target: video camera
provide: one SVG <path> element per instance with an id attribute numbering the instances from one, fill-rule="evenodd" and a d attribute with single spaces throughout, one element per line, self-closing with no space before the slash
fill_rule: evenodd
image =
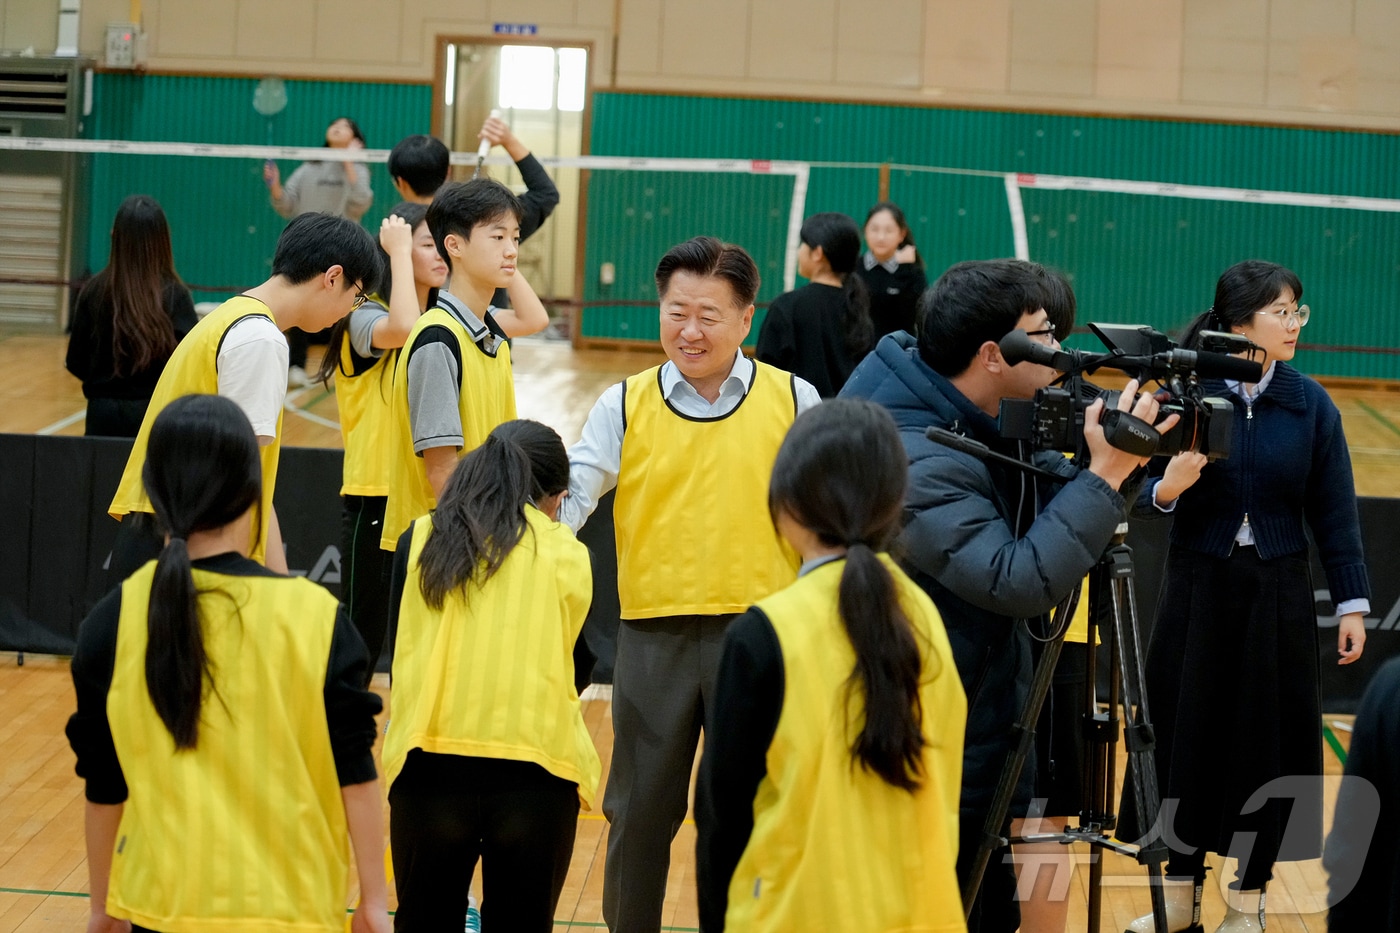
<path id="1" fill-rule="evenodd" d="M 1261 363 L 1231 354 L 1260 352 L 1260 348 L 1240 334 L 1202 331 L 1200 351 L 1182 350 L 1165 335 L 1148 326 L 1092 324 L 1088 327 L 1109 350 L 1105 354 L 1053 348 L 1035 341 L 1023 330 L 1013 330 L 998 343 L 1003 356 L 1013 365 L 1025 361 L 1051 367 L 1064 373 L 1058 384 L 1039 390 L 1033 399 L 1001 399 L 998 428 L 1004 437 L 1030 441 L 1036 448 L 1084 455 L 1083 430 L 1085 410 L 1100 396 L 1106 401 L 1101 423 L 1110 445 L 1140 456 L 1171 455 L 1192 449 L 1213 460 L 1228 457 L 1234 408 L 1225 398 L 1207 397 L 1199 380 L 1216 378 L 1256 383 L 1263 377 Z M 1160 406 L 1161 417 L 1177 413 L 1178 423 L 1166 433 L 1115 407 L 1120 393 L 1097 387 L 1083 378 L 1102 367 L 1126 372 L 1144 387 L 1155 381 L 1169 396 Z"/>

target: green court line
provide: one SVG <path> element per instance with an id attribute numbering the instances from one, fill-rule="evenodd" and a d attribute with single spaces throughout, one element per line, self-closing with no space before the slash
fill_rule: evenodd
<path id="1" fill-rule="evenodd" d="M 308 410 L 312 408 L 320 402 L 334 394 L 331 390 L 323 388 L 320 393 L 304 404 L 300 406 L 303 410 Z"/>
<path id="2" fill-rule="evenodd" d="M 90 897 L 88 893 L 80 892 L 40 890 L 0 887 L 0 893 L 40 896 L 52 896 L 82 898 L 86 899 Z M 553 927 L 606 928 L 606 924 L 602 922 L 594 922 L 558 920 L 553 922 Z M 661 926 L 661 930 L 667 933 L 699 933 L 698 928 L 666 926 Z M 347 909 L 347 914 L 353 913 L 353 909 Z M 389 911 L 390 915 L 394 915 L 395 911 Z"/>
<path id="3" fill-rule="evenodd" d="M 85 892 L 55 891 L 22 889 L 5 887 L 0 887 L 0 893 L 7 893 L 25 895 L 47 896 L 70 897 L 87 899 L 91 896 Z"/>
<path id="4" fill-rule="evenodd" d="M 1364 401 L 1357 400 L 1356 404 L 1375 420 L 1394 434 L 1400 437 L 1400 426 L 1398 426 L 1392 421 Z"/>
<path id="5" fill-rule="evenodd" d="M 1336 755 L 1343 766 L 1345 766 L 1347 759 L 1347 755 L 1335 733 L 1329 725 L 1325 723 L 1323 725 L 1323 735 L 1325 740 L 1329 746 Z"/>

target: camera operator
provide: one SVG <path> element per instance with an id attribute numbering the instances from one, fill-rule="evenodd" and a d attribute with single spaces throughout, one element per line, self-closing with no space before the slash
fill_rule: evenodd
<path id="1" fill-rule="evenodd" d="M 1339 411 L 1320 384 L 1289 366 L 1309 315 L 1298 276 L 1277 264 L 1250 259 L 1227 269 L 1218 280 L 1213 307 L 1187 327 L 1182 346 L 1195 350 L 1202 330 L 1241 333 L 1264 351 L 1263 375 L 1257 385 L 1202 379 L 1206 392 L 1227 398 L 1235 408 L 1229 457 L 1209 463 L 1196 454 L 1181 454 L 1165 464 L 1162 477 L 1145 485 L 1135 510 L 1140 516 L 1175 514 L 1165 578 L 1146 660 L 1146 688 L 1156 736 L 1156 767 L 1163 801 L 1175 800 L 1166 888 L 1169 931 L 1188 929 L 1198 906 L 1207 850 L 1240 858 L 1222 933 L 1263 930 L 1266 886 L 1275 862 L 1317 858 L 1322 848 L 1322 741 L 1316 609 L 1304 523 L 1312 531 L 1339 619 L 1337 664 L 1351 664 L 1362 655 L 1370 590 L 1362 549 L 1352 470 Z M 1280 777 L 1291 780 L 1257 808 L 1249 798 Z M 1118 837 L 1132 840 L 1141 834 L 1128 807 Z M 1131 931 L 1152 930 L 1151 916 L 1133 921 Z M 1253 839 L 1248 852 L 1231 851 L 1232 840 Z"/>
<path id="2" fill-rule="evenodd" d="M 1041 618 L 1080 581 L 1105 550 L 1126 511 L 1119 487 L 1146 460 L 1108 446 L 1099 423 L 1104 403 L 1097 400 L 1085 413 L 1084 433 L 1090 457 L 1085 470 L 1055 452 L 1032 453 L 1018 442 L 1001 439 L 995 420 L 1001 398 L 1030 399 L 1057 376 L 1054 370 L 1033 363 L 1007 364 L 997 342 L 1014 328 L 1024 330 L 1034 339 L 1055 347 L 1055 330 L 1046 311 L 1050 274 L 1036 264 L 1015 260 L 963 262 L 948 269 L 923 296 L 918 316 L 918 339 L 902 331 L 886 336 L 857 368 L 840 394 L 868 398 L 884 405 L 896 418 L 910 463 L 907 523 L 898 545 L 904 567 L 934 600 L 946 625 L 968 702 L 960 809 L 959 882 L 965 884 L 1002 767 L 1016 742 L 1012 727 L 1030 690 L 1032 651 L 1026 621 Z M 969 921 L 970 931 L 1015 931 L 1019 921 L 1013 870 L 1004 849 L 994 853 Z M 1035 479 L 1020 471 L 990 464 L 925 438 L 929 426 L 942 427 L 1072 479 L 1063 485 Z M 1149 422 L 1156 421 L 1157 402 L 1130 382 L 1118 406 Z M 1025 763 L 1010 816 L 1024 816 L 1031 794 L 1036 763 Z"/>

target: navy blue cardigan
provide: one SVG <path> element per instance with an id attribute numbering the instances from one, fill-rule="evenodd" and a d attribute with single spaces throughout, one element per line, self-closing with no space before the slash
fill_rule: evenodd
<path id="1" fill-rule="evenodd" d="M 1306 549 L 1305 518 L 1320 554 L 1334 603 L 1371 596 L 1363 555 L 1351 463 L 1339 411 L 1319 383 L 1280 361 L 1263 393 L 1250 405 L 1219 380 L 1202 380 L 1208 395 L 1229 399 L 1235 408 L 1230 457 L 1207 464 L 1197 482 L 1183 493 L 1177 504 L 1171 538 L 1173 545 L 1222 558 L 1228 556 L 1247 512 L 1259 555 L 1266 560 Z M 1156 482 L 1146 484 L 1133 511 L 1142 518 L 1163 515 L 1150 501 Z M 1152 465 L 1159 471 L 1166 465 L 1159 458 Z"/>

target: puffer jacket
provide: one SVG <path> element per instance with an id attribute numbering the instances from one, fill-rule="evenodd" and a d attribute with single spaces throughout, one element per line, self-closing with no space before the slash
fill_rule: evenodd
<path id="1" fill-rule="evenodd" d="M 894 552 L 908 573 L 930 594 L 943 618 L 968 700 L 961 801 L 964 820 L 988 809 L 1007 756 L 1014 747 L 1013 725 L 1029 692 L 1032 668 L 1029 625 L 1040 632 L 1046 616 L 1099 559 L 1125 515 L 1125 500 L 1104 481 L 1056 452 L 1037 452 L 1030 458 L 1038 466 L 1071 478 L 1064 484 L 1029 478 L 1018 470 L 989 464 L 925 438 L 928 426 L 942 427 L 1024 460 L 1027 454 L 997 434 L 996 421 L 977 409 L 950 382 L 922 362 L 913 336 L 900 332 L 886 336 L 855 370 L 840 395 L 870 399 L 889 410 L 899 427 L 910 463 L 906 524 Z M 1019 780 L 1013 815 L 1023 811 L 1032 791 L 1035 762 L 1028 760 Z"/>

